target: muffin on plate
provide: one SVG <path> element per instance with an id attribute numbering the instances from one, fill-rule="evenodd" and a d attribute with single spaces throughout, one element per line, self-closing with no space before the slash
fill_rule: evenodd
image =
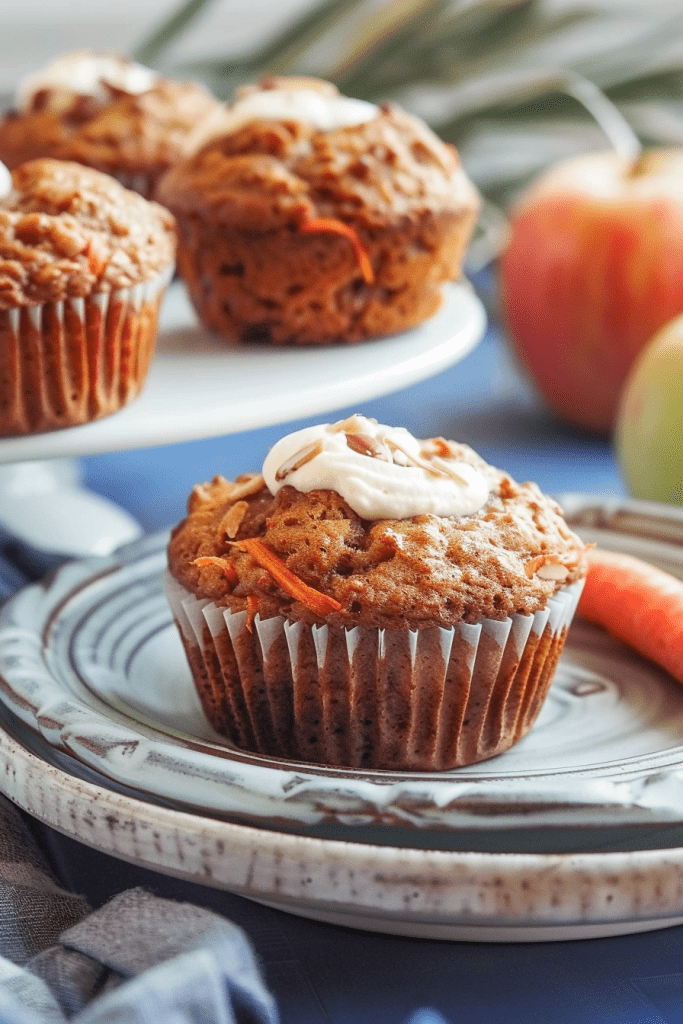
<path id="1" fill-rule="evenodd" d="M 75 163 L 40 158 L 20 166 L 10 175 L 3 164 L 0 185 L 0 436 L 31 434 L 84 423 L 117 411 L 140 392 L 155 348 L 159 308 L 174 266 L 175 230 L 171 213 L 127 189 L 107 175 Z"/>
<path id="2" fill-rule="evenodd" d="M 585 546 L 566 526 L 558 506 L 532 483 L 519 484 L 481 459 L 470 447 L 440 438 L 418 441 L 405 429 L 389 428 L 359 415 L 340 422 L 308 428 L 282 438 L 267 455 L 262 474 L 246 474 L 232 483 L 219 476 L 193 489 L 186 517 L 173 531 L 168 550 L 167 594 L 207 718 L 220 734 L 242 749 L 296 760 L 365 769 L 443 770 L 480 761 L 508 749 L 530 729 L 546 696 L 585 577 Z"/>
<path id="3" fill-rule="evenodd" d="M 38 157 L 50 157 L 82 163 L 113 175 L 123 184 L 148 198 L 152 197 L 156 181 L 168 168 L 188 153 L 187 140 L 197 126 L 223 106 L 200 84 L 161 77 L 150 69 L 116 54 L 80 51 L 64 55 L 20 83 L 13 108 L 0 122 L 0 158 L 11 168 Z"/>
<path id="4" fill-rule="evenodd" d="M 270 79 L 242 91 L 234 105 L 200 128 L 191 143 L 199 150 L 170 170 L 158 184 L 157 198 L 175 214 L 179 228 L 178 268 L 203 323 L 233 341 L 262 341 L 278 345 L 353 342 L 410 329 L 434 314 L 441 304 L 444 283 L 460 278 L 465 250 L 477 220 L 480 201 L 452 146 L 444 144 L 424 123 L 394 105 L 377 106 L 341 95 L 332 84 L 310 79 Z"/>

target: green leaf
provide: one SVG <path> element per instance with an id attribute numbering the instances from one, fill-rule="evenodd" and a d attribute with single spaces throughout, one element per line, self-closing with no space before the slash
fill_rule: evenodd
<path id="1" fill-rule="evenodd" d="M 187 27 L 193 23 L 206 7 L 212 4 L 215 0 L 187 0 L 146 39 L 133 51 L 133 58 L 143 64 L 154 66 L 163 52 L 168 49 Z"/>
<path id="2" fill-rule="evenodd" d="M 312 74 L 332 80 L 347 94 L 376 101 L 393 100 L 427 120 L 437 132 L 472 156 L 473 165 L 490 197 L 503 198 L 540 162 L 601 144 L 602 136 L 595 126 L 595 118 L 609 121 L 610 99 L 625 117 L 618 145 L 633 152 L 638 142 L 629 125 L 643 141 L 683 144 L 683 12 L 661 11 L 656 0 L 641 5 L 612 0 L 394 0 L 319 0 L 272 38 L 243 54 L 208 54 L 200 60 L 181 65 L 184 73 L 200 77 L 222 98 L 231 95 L 236 86 L 269 74 Z M 137 58 L 153 65 L 171 45 L 175 45 L 212 0 L 192 0 L 183 4 L 136 52 Z M 512 154 L 512 146 L 526 147 L 528 153 Z M 506 140 L 498 149 L 486 140 Z"/>
<path id="3" fill-rule="evenodd" d="M 299 18 L 286 30 L 253 55 L 253 59 L 267 72 L 273 74 L 285 74 L 290 72 L 297 58 L 330 29 L 339 24 L 353 11 L 364 4 L 366 0 L 324 0 L 310 11 Z"/>

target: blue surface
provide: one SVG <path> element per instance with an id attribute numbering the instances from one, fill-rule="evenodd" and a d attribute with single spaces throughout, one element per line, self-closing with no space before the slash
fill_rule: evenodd
<path id="1" fill-rule="evenodd" d="M 323 924 L 262 907 L 240 897 L 160 875 L 118 861 L 43 829 L 60 877 L 75 891 L 84 892 L 95 906 L 130 885 L 142 885 L 161 896 L 194 902 L 223 914 L 245 929 L 262 963 L 268 985 L 277 999 L 283 1024 L 406 1024 L 418 1010 L 436 1012 L 410 1024 L 555 1024 L 683 1024 L 683 926 L 631 936 L 550 943 L 486 944 L 435 941 L 379 935 Z"/>
<path id="2" fill-rule="evenodd" d="M 683 1018 L 683 927 L 632 936 L 547 944 L 492 945 L 442 942 L 375 935 L 312 922 L 256 905 L 244 899 L 135 868 L 45 830 L 46 839 L 66 881 L 96 904 L 131 884 L 143 884 L 163 895 L 199 902 L 227 915 L 245 928 L 261 958 L 285 1024 L 493 1024 L 678 1024 Z M 335 412 L 331 418 L 359 410 L 389 424 L 405 425 L 418 436 L 440 435 L 471 443 L 483 456 L 519 479 L 534 479 L 548 492 L 580 491 L 609 497 L 625 494 L 610 444 L 557 424 L 542 408 L 512 363 L 499 333 L 492 329 L 467 359 L 431 380 L 382 399 Z M 83 469 L 89 485 L 125 505 L 150 530 L 171 525 L 183 515 L 187 495 L 196 481 L 259 468 L 270 445 L 284 432 L 278 427 L 201 442 L 83 459 Z M 310 421 L 300 420 L 285 429 L 294 429 Z"/>
<path id="3" fill-rule="evenodd" d="M 610 443 L 557 423 L 543 408 L 509 355 L 500 333 L 490 328 L 482 342 L 464 360 L 434 378 L 384 398 L 332 411 L 331 420 L 359 411 L 390 425 L 404 425 L 419 437 L 440 436 L 470 443 L 482 456 L 520 480 L 534 479 L 547 492 L 577 491 L 613 496 L 625 493 Z M 86 480 L 93 489 L 110 496 L 135 514 L 147 531 L 171 525 L 183 517 L 186 499 L 193 485 L 220 472 L 229 479 L 242 472 L 259 470 L 269 447 L 284 433 L 321 420 L 317 417 L 279 426 L 182 445 L 88 457 L 82 461 Z M 493 302 L 487 277 L 479 279 L 480 290 L 488 304 Z"/>

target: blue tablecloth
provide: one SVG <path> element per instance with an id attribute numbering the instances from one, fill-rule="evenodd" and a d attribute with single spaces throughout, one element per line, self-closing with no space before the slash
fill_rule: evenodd
<path id="1" fill-rule="evenodd" d="M 36 826 L 63 885 L 85 895 L 94 907 L 130 886 L 143 885 L 159 895 L 191 901 L 225 915 L 248 932 L 285 1024 L 429 1024 L 443 1020 L 451 1024 L 668 1024 L 683 1021 L 683 928 L 677 927 L 634 936 L 539 944 L 472 944 L 383 936 L 317 923 L 253 904 L 244 898 L 139 869 Z M 478 348 L 459 364 L 435 378 L 388 397 L 332 413 L 333 419 L 359 410 L 385 423 L 405 425 L 418 436 L 442 435 L 467 442 L 518 479 L 535 479 L 545 491 L 617 496 L 625 494 L 610 444 L 559 425 L 545 413 L 508 355 L 499 332 L 491 328 Z M 165 527 L 182 518 L 188 493 L 197 481 L 259 468 L 270 445 L 284 432 L 280 426 L 238 435 L 158 449 L 93 457 L 82 460 L 87 483 L 135 513 L 147 531 Z M 489 280 L 483 277 L 478 286 L 488 290 Z M 289 430 L 311 421 L 295 421 Z"/>

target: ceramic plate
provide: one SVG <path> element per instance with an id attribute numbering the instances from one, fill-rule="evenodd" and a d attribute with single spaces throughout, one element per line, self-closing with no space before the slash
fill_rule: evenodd
<path id="1" fill-rule="evenodd" d="M 276 908 L 325 922 L 392 934 L 467 941 L 520 942 L 587 938 L 647 931 L 683 923 L 683 849 L 565 855 L 457 852 L 403 848 L 304 836 L 237 824 L 144 801 L 73 776 L 69 771 L 49 765 L 0 728 L 0 776 L 3 792 L 36 818 L 83 843 L 137 865 L 243 895 Z"/>
<path id="2" fill-rule="evenodd" d="M 452 773 L 407 775 L 326 770 L 245 755 L 218 743 L 199 711 L 161 593 L 164 537 L 155 537 L 125 550 L 118 558 L 67 567 L 48 586 L 28 588 L 6 605 L 0 618 L 0 681 L 4 698 L 0 736 L 0 789 L 36 818 L 88 845 L 147 867 L 236 892 L 284 910 L 325 921 L 396 934 L 475 941 L 539 941 L 623 934 L 683 924 L 683 696 L 677 683 L 595 629 L 575 623 L 543 716 L 522 744 L 493 761 Z M 683 511 L 631 502 L 608 504 L 564 496 L 569 517 L 587 540 L 630 551 L 683 577 Z"/>
<path id="3" fill-rule="evenodd" d="M 199 326 L 181 283 L 176 280 L 167 293 L 162 310 L 156 355 L 142 396 L 116 414 L 90 424 L 40 435 L 0 439 L 0 462 L 82 455 L 170 444 L 223 435 L 286 422 L 388 394 L 435 375 L 464 357 L 481 340 L 487 323 L 483 307 L 468 283 L 447 285 L 443 304 L 437 314 L 415 329 L 396 335 L 355 345 L 280 349 L 263 345 L 231 345 Z"/>
<path id="4" fill-rule="evenodd" d="M 200 708 L 162 590 L 166 535 L 159 535 L 121 551 L 115 558 L 75 564 L 65 567 L 47 587 L 28 587 L 5 606 L 0 617 L 0 685 L 5 706 L 27 731 L 35 752 L 48 760 L 52 750 L 69 770 L 87 767 L 95 780 L 190 812 L 301 835 L 446 850 L 567 851 L 683 845 L 683 690 L 670 677 L 597 629 L 575 622 L 549 697 L 532 732 L 512 750 L 490 761 L 446 773 L 402 773 L 331 769 L 253 755 L 228 747 L 211 729 Z M 631 551 L 683 576 L 683 512 L 628 503 L 611 506 L 569 500 L 570 517 L 585 539 Z"/>

